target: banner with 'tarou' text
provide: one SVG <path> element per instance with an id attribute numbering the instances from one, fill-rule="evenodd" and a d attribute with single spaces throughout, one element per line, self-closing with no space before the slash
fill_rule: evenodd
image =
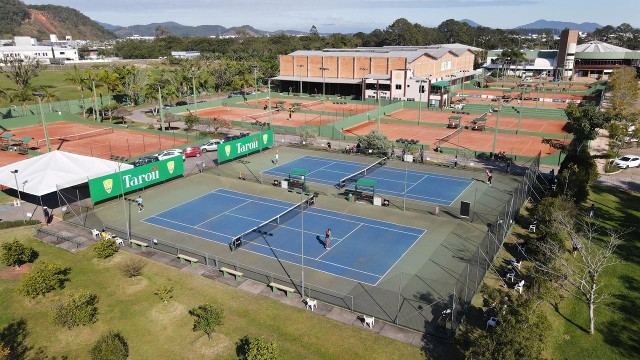
<path id="1" fill-rule="evenodd" d="M 184 171 L 184 166 L 182 156 L 177 156 L 160 161 L 147 164 L 127 170 L 106 175 L 89 180 L 89 188 L 92 202 L 96 203 L 103 200 L 115 197 L 164 181 L 183 175 Z"/>
<path id="2" fill-rule="evenodd" d="M 218 162 L 220 163 L 266 149 L 274 145 L 274 135 L 272 130 L 266 131 L 254 134 L 235 140 L 219 144 L 217 148 L 218 156 Z"/>

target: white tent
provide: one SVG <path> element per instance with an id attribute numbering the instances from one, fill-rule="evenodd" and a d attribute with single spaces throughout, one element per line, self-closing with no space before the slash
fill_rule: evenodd
<path id="1" fill-rule="evenodd" d="M 17 182 L 21 192 L 38 196 L 42 196 L 56 191 L 60 188 L 64 188 L 88 182 L 89 179 L 131 168 L 134 166 L 127 164 L 121 164 L 117 162 L 60 151 L 56 150 L 48 153 L 5 166 L 0 168 L 0 185 L 15 189 Z M 18 170 L 14 177 L 13 170 Z"/>

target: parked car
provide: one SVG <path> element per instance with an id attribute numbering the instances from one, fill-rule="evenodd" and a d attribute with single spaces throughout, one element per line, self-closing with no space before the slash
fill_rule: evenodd
<path id="1" fill-rule="evenodd" d="M 228 98 L 239 97 L 243 96 L 244 95 L 238 92 L 232 92 L 228 94 Z"/>
<path id="2" fill-rule="evenodd" d="M 185 155 L 181 149 L 169 149 L 155 155 L 160 159 L 158 160 L 164 160 L 173 157 L 177 156 L 181 156 L 183 160 L 185 159 Z"/>
<path id="3" fill-rule="evenodd" d="M 250 135 L 250 133 L 241 133 L 237 135 L 235 134 L 230 134 L 226 136 L 221 140 L 224 142 L 226 142 L 239 139 Z"/>
<path id="4" fill-rule="evenodd" d="M 180 101 L 176 102 L 175 106 L 185 106 L 189 104 L 187 101 Z"/>
<path id="5" fill-rule="evenodd" d="M 217 146 L 222 143 L 223 143 L 223 140 L 219 139 L 213 139 L 208 142 L 200 147 L 200 149 L 202 153 L 206 153 L 208 151 L 217 151 Z"/>
<path id="6" fill-rule="evenodd" d="M 626 155 L 621 157 L 614 160 L 614 165 L 615 165 L 621 168 L 640 167 L 640 156 L 632 155 Z"/>
<path id="7" fill-rule="evenodd" d="M 201 151 L 200 147 L 194 146 L 192 147 L 188 147 L 183 150 L 184 157 L 200 157 L 201 155 Z"/>
<path id="8" fill-rule="evenodd" d="M 141 157 L 132 163 L 133 166 L 136 167 L 154 162 L 156 162 L 160 160 L 157 156 L 144 156 L 142 157 Z"/>

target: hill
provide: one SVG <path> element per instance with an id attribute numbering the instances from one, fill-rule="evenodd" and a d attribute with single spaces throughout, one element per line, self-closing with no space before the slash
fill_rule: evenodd
<path id="1" fill-rule="evenodd" d="M 146 36 L 154 36 L 157 29 L 160 27 L 168 31 L 170 34 L 181 37 L 199 37 L 222 36 L 233 36 L 239 33 L 243 33 L 249 36 L 262 36 L 280 34 L 284 33 L 291 35 L 296 35 L 305 34 L 304 32 L 288 30 L 280 30 L 272 32 L 256 29 L 251 26 L 247 25 L 236 27 L 227 28 L 220 25 L 210 25 L 188 26 L 173 22 L 164 22 L 160 23 L 154 23 L 143 25 L 135 25 L 124 27 L 115 27 L 111 30 L 119 37 L 128 37 L 133 35 Z"/>
<path id="2" fill-rule="evenodd" d="M 70 34 L 74 39 L 101 40 L 114 39 L 115 35 L 97 23 L 73 8 L 53 5 L 27 5 L 17 0 L 0 0 L 0 35 L 5 37 L 20 36 L 31 36 L 41 40 L 49 38 L 49 34 L 57 34 L 60 39 Z"/>
<path id="3" fill-rule="evenodd" d="M 534 22 L 516 27 L 516 29 L 548 29 L 563 30 L 566 28 L 571 29 L 575 29 L 584 32 L 590 33 L 602 27 L 603 26 L 596 23 L 585 22 L 580 24 L 572 22 L 554 21 L 550 21 L 542 19 Z"/>
<path id="4" fill-rule="evenodd" d="M 461 21 L 459 22 L 466 23 L 472 27 L 477 27 L 481 26 L 481 25 L 472 20 L 468 19 L 463 19 L 458 21 Z"/>

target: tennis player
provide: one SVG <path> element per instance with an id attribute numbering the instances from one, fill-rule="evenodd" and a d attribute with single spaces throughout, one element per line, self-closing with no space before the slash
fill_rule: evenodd
<path id="1" fill-rule="evenodd" d="M 329 247 L 331 239 L 331 230 L 332 229 L 328 228 L 325 233 L 325 249 L 329 249 Z"/>

